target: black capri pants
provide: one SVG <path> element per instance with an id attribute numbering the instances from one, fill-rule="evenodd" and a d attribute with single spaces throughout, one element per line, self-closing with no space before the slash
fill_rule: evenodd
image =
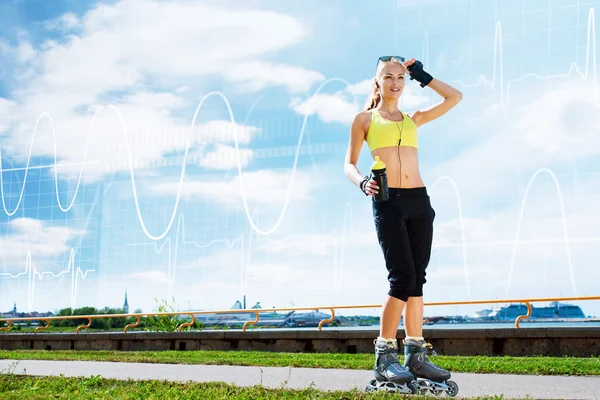
<path id="1" fill-rule="evenodd" d="M 379 243 L 382 249 L 388 273 L 388 279 L 390 287 L 388 294 L 403 301 L 407 301 L 409 297 L 423 297 L 423 286 L 426 282 L 426 270 L 430 259 L 433 235 L 433 222 L 435 218 L 435 212 L 431 205 L 430 198 L 425 187 L 416 188 L 389 188 L 389 200 L 384 202 L 372 202 L 373 215 Z"/>

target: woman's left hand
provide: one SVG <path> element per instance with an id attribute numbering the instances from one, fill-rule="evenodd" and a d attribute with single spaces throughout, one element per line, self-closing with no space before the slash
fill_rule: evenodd
<path id="1" fill-rule="evenodd" d="M 404 62 L 404 66 L 407 68 L 407 72 L 410 76 L 410 72 L 408 71 L 408 67 L 409 67 L 415 63 L 416 61 L 415 57 L 410 59 Z"/>

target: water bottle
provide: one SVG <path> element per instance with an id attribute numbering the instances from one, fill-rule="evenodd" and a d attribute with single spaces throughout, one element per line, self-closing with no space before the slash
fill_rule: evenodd
<path id="1" fill-rule="evenodd" d="M 379 202 L 383 202 L 388 200 L 389 198 L 388 181 L 386 171 L 386 165 L 380 160 L 379 156 L 375 156 L 375 161 L 371 168 L 371 177 L 376 183 L 379 188 L 378 193 L 374 195 L 374 201 Z"/>

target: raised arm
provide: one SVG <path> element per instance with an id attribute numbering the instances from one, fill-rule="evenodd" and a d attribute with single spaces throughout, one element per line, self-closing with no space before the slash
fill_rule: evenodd
<path id="1" fill-rule="evenodd" d="M 413 113 L 412 118 L 417 126 L 420 126 L 436 119 L 443 115 L 458 104 L 462 99 L 462 93 L 455 88 L 433 77 L 424 71 L 421 63 L 413 59 L 404 63 L 412 77 L 420 82 L 422 87 L 427 86 L 432 89 L 444 99 L 440 102 L 430 107 L 419 110 Z"/>

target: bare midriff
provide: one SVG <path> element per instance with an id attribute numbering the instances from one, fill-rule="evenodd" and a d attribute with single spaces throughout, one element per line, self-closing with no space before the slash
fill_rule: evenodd
<path id="1" fill-rule="evenodd" d="M 418 160 L 418 149 L 406 146 L 393 146 L 376 149 L 372 153 L 373 159 L 376 155 L 385 163 L 388 182 L 388 187 L 393 188 L 412 188 L 425 186 L 420 174 Z"/>

